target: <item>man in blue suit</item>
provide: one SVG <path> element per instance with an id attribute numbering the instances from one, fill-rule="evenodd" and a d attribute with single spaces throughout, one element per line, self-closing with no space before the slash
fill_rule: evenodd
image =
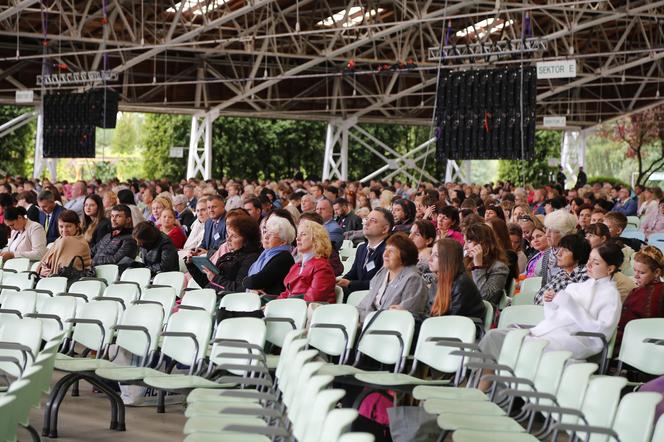
<path id="1" fill-rule="evenodd" d="M 202 242 L 197 249 L 193 251 L 192 255 L 199 255 L 206 254 L 211 257 L 216 251 L 226 240 L 226 224 L 225 215 L 226 215 L 224 202 L 222 197 L 217 195 L 208 197 L 207 202 L 208 213 L 209 217 L 204 226 L 204 233 Z"/>
<path id="2" fill-rule="evenodd" d="M 322 218 L 324 223 L 323 225 L 327 232 L 333 247 L 338 251 L 341 247 L 344 238 L 342 229 L 334 219 L 334 214 L 332 202 L 325 198 L 321 198 L 316 205 L 316 211 Z"/>
<path id="3" fill-rule="evenodd" d="M 394 218 L 390 211 L 382 208 L 375 208 L 369 214 L 363 227 L 363 234 L 367 238 L 367 242 L 360 244 L 357 249 L 355 259 L 351 269 L 337 284 L 343 288 L 344 292 L 344 298 L 354 291 L 369 289 L 369 284 L 371 279 L 383 265 L 383 254 L 385 247 L 385 242 L 391 231 L 394 225 Z"/>
<path id="4" fill-rule="evenodd" d="M 39 222 L 44 228 L 46 232 L 47 243 L 52 243 L 59 237 L 58 220 L 60 213 L 64 210 L 63 207 L 55 203 L 55 197 L 51 191 L 46 190 L 41 192 L 38 196 L 38 205 L 40 209 L 39 218 Z"/>

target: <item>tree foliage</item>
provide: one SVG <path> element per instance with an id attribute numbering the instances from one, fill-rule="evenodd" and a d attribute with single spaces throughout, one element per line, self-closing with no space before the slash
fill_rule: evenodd
<path id="1" fill-rule="evenodd" d="M 525 161 L 519 160 L 500 160 L 498 167 L 498 179 L 515 183 L 520 185 L 524 182 L 536 186 L 544 185 L 551 181 L 551 177 L 555 175 L 557 168 L 549 166 L 549 158 L 560 158 L 560 149 L 562 138 L 562 133 L 554 131 L 537 131 L 535 135 L 535 155 L 533 159 Z"/>
<path id="2" fill-rule="evenodd" d="M 169 158 L 170 148 L 176 146 L 187 146 L 189 141 L 190 119 L 183 116 L 175 116 L 163 114 L 147 114 L 142 129 L 143 159 L 143 170 L 145 178 L 154 179 L 167 178 L 171 180 L 179 180 L 185 176 L 186 168 L 186 159 L 176 158 Z"/>
<path id="3" fill-rule="evenodd" d="M 635 185 L 644 184 L 652 173 L 664 167 L 664 106 L 659 106 L 642 112 L 633 114 L 616 122 L 616 123 L 603 126 L 600 131 L 600 135 L 611 140 L 621 142 L 626 148 L 626 158 L 634 158 L 637 163 L 637 174 Z"/>
<path id="4" fill-rule="evenodd" d="M 35 125 L 34 121 L 21 127 L 12 133 L 0 138 L 0 143 L 2 155 L 0 155 L 0 170 L 11 175 L 24 175 L 32 171 L 35 137 Z M 0 106 L 0 125 L 1 125 L 22 114 L 31 110 L 30 108 L 24 108 L 12 106 Z"/>

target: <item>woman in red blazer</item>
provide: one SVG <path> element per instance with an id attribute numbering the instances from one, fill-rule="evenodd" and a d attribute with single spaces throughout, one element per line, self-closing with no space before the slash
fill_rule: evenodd
<path id="1" fill-rule="evenodd" d="M 300 261 L 293 265 L 284 280 L 285 290 L 278 298 L 301 297 L 308 302 L 323 302 L 334 303 L 336 299 L 335 292 L 335 277 L 334 272 L 328 260 L 332 247 L 327 232 L 322 225 L 308 220 L 302 220 L 299 225 L 297 236 L 297 245 Z"/>

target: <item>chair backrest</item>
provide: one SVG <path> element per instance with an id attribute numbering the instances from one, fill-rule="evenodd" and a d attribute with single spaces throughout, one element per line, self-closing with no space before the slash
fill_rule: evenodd
<path id="1" fill-rule="evenodd" d="M 4 286 L 0 292 L 0 306 L 4 301 L 5 296 L 9 293 L 15 293 L 19 291 L 33 288 L 34 284 L 34 279 L 30 273 L 18 273 L 4 272 L 3 275 L 2 285 Z"/>
<path id="2" fill-rule="evenodd" d="M 463 343 L 471 344 L 475 342 L 476 329 L 475 325 L 471 319 L 463 316 L 451 316 L 430 317 L 426 319 L 421 326 L 417 343 L 414 355 L 415 360 L 421 362 L 438 371 L 446 373 L 453 373 L 457 371 L 462 360 L 461 356 L 453 356 L 449 353 L 458 349 L 454 347 L 436 345 L 435 338 L 442 338 L 459 341 Z"/>
<path id="3" fill-rule="evenodd" d="M 313 312 L 308 335 L 309 343 L 311 346 L 328 355 L 337 356 L 341 358 L 340 362 L 344 363 L 345 357 L 351 350 L 355 340 L 359 318 L 359 314 L 357 310 L 354 306 L 346 304 L 331 304 L 318 306 Z"/>
<path id="4" fill-rule="evenodd" d="M 340 250 L 348 249 L 349 248 L 354 248 L 354 245 L 352 240 L 344 239 L 342 242 L 342 244 Z"/>
<path id="5" fill-rule="evenodd" d="M 25 272 L 30 270 L 30 260 L 27 258 L 12 258 L 4 262 L 3 266 L 3 270 L 7 271 L 7 270 L 11 271 L 20 272 Z"/>
<path id="6" fill-rule="evenodd" d="M 627 221 L 629 226 L 630 225 L 633 227 L 638 229 L 640 227 L 641 221 L 639 217 L 637 216 L 627 216 Z"/>
<path id="7" fill-rule="evenodd" d="M 39 290 L 46 290 L 50 291 L 53 296 L 67 291 L 67 278 L 55 276 L 50 276 L 52 277 L 43 278 L 38 281 L 35 288 Z"/>
<path id="8" fill-rule="evenodd" d="M 347 433 L 350 429 L 352 424 L 358 416 L 358 412 L 353 409 L 334 409 L 329 412 L 320 432 L 320 438 L 319 442 L 337 442 L 342 434 Z"/>
<path id="9" fill-rule="evenodd" d="M 104 290 L 105 286 L 103 282 L 96 280 L 83 280 L 81 281 L 76 281 L 71 284 L 67 293 L 81 294 L 87 297 L 88 302 L 96 297 L 101 296 Z"/>
<path id="10" fill-rule="evenodd" d="M 42 338 L 47 341 L 58 335 L 63 331 L 68 333 L 71 329 L 72 325 L 68 320 L 74 318 L 76 313 L 77 303 L 76 298 L 65 296 L 56 297 L 45 299 L 37 311 L 37 317 L 42 323 Z"/>
<path id="11" fill-rule="evenodd" d="M 156 274 L 153 280 L 152 285 L 165 285 L 171 287 L 175 290 L 177 296 L 180 295 L 184 287 L 184 273 L 177 271 L 171 271 L 169 272 L 164 272 Z"/>
<path id="12" fill-rule="evenodd" d="M 344 295 L 344 293 L 342 287 L 335 285 L 335 303 L 339 304 L 343 303 Z"/>
<path id="13" fill-rule="evenodd" d="M 176 295 L 175 290 L 171 287 L 157 287 L 153 288 L 147 288 L 143 290 L 143 294 L 139 301 L 142 302 L 149 302 L 158 303 L 162 306 L 164 313 L 163 319 L 165 324 L 170 317 L 172 308 L 175 304 Z"/>
<path id="14" fill-rule="evenodd" d="M 357 290 L 355 291 L 350 293 L 346 301 L 347 304 L 351 305 L 356 306 L 361 302 L 363 298 L 367 296 L 369 292 L 369 290 Z"/>
<path id="15" fill-rule="evenodd" d="M 303 329 L 295 330 L 288 332 L 283 342 L 279 359 L 275 371 L 275 376 L 278 383 L 281 382 L 281 378 L 285 370 L 289 370 L 291 358 L 299 351 L 305 348 L 307 344 L 307 340 L 302 338 L 307 331 Z"/>
<path id="16" fill-rule="evenodd" d="M 384 364 L 396 364 L 398 370 L 409 353 L 414 333 L 415 323 L 413 316 L 409 311 L 401 310 L 384 310 L 379 312 L 371 312 L 366 318 L 363 325 L 363 329 L 368 325 L 374 315 L 379 314 L 378 318 L 373 321 L 369 329 L 365 331 L 363 336 L 358 344 L 358 351 Z M 387 331 L 396 335 L 386 335 L 374 334 Z"/>
<path id="17" fill-rule="evenodd" d="M 223 296 L 219 304 L 219 308 L 223 308 L 228 311 L 245 312 L 261 310 L 261 302 L 259 294 L 248 292 L 239 292 L 237 293 L 230 293 Z"/>
<path id="18" fill-rule="evenodd" d="M 214 289 L 199 289 L 195 290 L 186 291 L 183 296 L 179 307 L 188 307 L 201 309 L 211 314 L 215 311 L 217 297 Z"/>
<path id="19" fill-rule="evenodd" d="M 307 305 L 305 300 L 293 298 L 288 299 L 278 299 L 268 302 L 265 306 L 264 315 L 267 328 L 267 333 L 266 340 L 272 344 L 281 347 L 287 333 L 293 330 L 304 328 L 307 317 Z"/>
<path id="20" fill-rule="evenodd" d="M 346 259 L 346 260 L 342 262 L 343 268 L 343 274 L 347 273 L 351 270 L 354 263 L 355 258 L 355 254 L 354 254 L 350 256 Z"/>
<path id="21" fill-rule="evenodd" d="M 16 418 L 17 398 L 12 395 L 4 395 L 0 397 L 0 440 L 7 441 L 12 441 L 16 440 L 16 432 L 18 423 Z"/>
<path id="22" fill-rule="evenodd" d="M 542 356 L 534 379 L 534 383 L 536 391 L 555 395 L 564 372 L 566 363 L 571 358 L 572 353 L 568 351 L 553 351 L 549 352 L 545 352 Z"/>
<path id="23" fill-rule="evenodd" d="M 251 360 L 243 360 L 235 358 L 220 357 L 219 354 L 224 353 L 245 353 L 255 355 L 261 354 L 261 352 L 253 349 L 250 350 L 241 348 L 226 346 L 222 343 L 214 342 L 220 339 L 232 341 L 241 341 L 245 343 L 256 345 L 263 349 L 265 343 L 266 331 L 265 323 L 260 318 L 244 317 L 245 318 L 230 318 L 222 321 L 218 324 L 210 354 L 210 361 L 216 365 L 229 364 L 236 364 L 256 366 L 259 365 L 257 361 Z M 242 376 L 248 376 L 247 372 L 243 370 L 228 370 L 232 373 Z"/>
<path id="24" fill-rule="evenodd" d="M 345 394 L 344 389 L 324 389 L 316 395 L 311 408 L 307 410 L 309 415 L 306 418 L 302 417 L 303 425 L 297 426 L 294 425 L 294 435 L 301 435 L 300 439 L 304 442 L 318 442 L 320 438 L 322 428 L 329 414 L 335 407 L 338 402 L 342 399 Z M 298 431 L 301 427 L 302 430 Z"/>
<path id="25" fill-rule="evenodd" d="M 313 375 L 308 378 L 306 382 L 299 385 L 297 391 L 293 396 L 293 400 L 288 404 L 289 418 L 293 424 L 293 434 L 296 440 L 303 440 L 304 432 L 307 423 L 315 412 L 313 408 L 317 396 L 329 386 L 333 379 L 332 376 L 324 375 Z M 304 368 L 308 367 L 307 363 Z"/>
<path id="26" fill-rule="evenodd" d="M 7 312 L 0 312 L 0 321 L 12 316 L 15 317 L 23 317 L 27 314 L 34 313 L 35 311 L 37 299 L 37 295 L 34 291 L 28 290 L 27 290 L 16 293 L 11 293 L 7 294 L 1 308 Z"/>
<path id="27" fill-rule="evenodd" d="M 139 288 L 135 285 L 131 284 L 124 284 L 110 283 L 105 289 L 103 295 L 104 298 L 116 298 L 122 301 L 121 305 L 123 310 L 129 307 L 132 303 L 140 298 L 140 292 Z"/>
<path id="28" fill-rule="evenodd" d="M 115 303 L 96 301 L 92 301 L 83 305 L 77 309 L 75 320 L 82 319 L 87 320 L 91 319 L 97 322 L 95 324 L 81 323 L 76 323 L 72 336 L 72 340 L 90 349 L 97 351 L 99 356 L 111 341 L 113 336 L 113 332 L 112 327 L 116 325 L 118 314 L 118 307 Z"/>
<path id="29" fill-rule="evenodd" d="M 196 281 L 194 278 L 190 278 L 187 283 L 186 288 L 190 289 L 194 288 L 195 289 L 201 289 L 201 287 Z"/>
<path id="30" fill-rule="evenodd" d="M 28 318 L 21 319 L 7 318 L 0 325 L 0 342 L 21 344 L 31 351 L 29 356 L 18 350 L 0 348 L 0 356 L 4 356 L 16 358 L 24 369 L 33 363 L 39 351 L 42 335 L 41 324 L 40 320 Z M 0 370 L 10 374 L 11 376 L 18 377 L 21 373 L 18 367 L 12 363 L 6 362 L 0 362 Z"/>
<path id="31" fill-rule="evenodd" d="M 520 285 L 520 293 L 512 298 L 512 305 L 530 305 L 534 304 L 534 298 L 537 293 L 541 287 L 542 281 L 542 277 L 531 277 L 522 281 Z"/>
<path id="32" fill-rule="evenodd" d="M 528 330 L 522 329 L 517 329 L 511 330 L 506 335 L 497 360 L 499 364 L 514 368 L 516 365 L 518 358 L 525 336 L 528 334 Z"/>
<path id="33" fill-rule="evenodd" d="M 354 257 L 356 253 L 356 249 L 352 248 L 353 247 L 345 248 L 342 247 L 339 252 L 339 255 L 342 260 L 349 259 L 352 257 Z"/>
<path id="34" fill-rule="evenodd" d="M 594 363 L 581 363 L 577 364 L 570 364 L 565 368 L 556 392 L 556 400 L 561 407 L 577 409 L 581 407 L 591 375 L 598 369 L 598 365 Z"/>
<path id="35" fill-rule="evenodd" d="M 117 331 L 116 344 L 135 355 L 143 357 L 148 356 L 157 349 L 160 334 L 163 322 L 163 309 L 160 305 L 150 304 L 131 304 L 127 308 L 123 315 L 119 328 Z M 122 329 L 122 326 L 142 327 L 142 330 L 132 330 Z"/>
<path id="36" fill-rule="evenodd" d="M 655 375 L 659 376 L 664 374 L 664 346 L 651 344 L 643 341 L 644 339 L 653 338 L 664 339 L 664 318 L 644 318 L 629 321 L 625 327 L 619 354 L 618 359 L 624 363 L 628 364 L 636 369 L 651 375 Z"/>
<path id="37" fill-rule="evenodd" d="M 622 399 L 618 407 L 612 427 L 614 431 L 618 434 L 621 441 L 640 442 L 650 442 L 653 431 L 656 406 L 663 398 L 662 393 L 652 392 L 635 392 L 626 394 Z M 652 442 L 657 442 L 654 438 Z"/>
<path id="38" fill-rule="evenodd" d="M 627 229 L 622 232 L 620 236 L 624 238 L 637 239 L 642 240 L 640 241 L 645 241 L 645 235 L 643 231 L 637 230 L 627 230 Z"/>
<path id="39" fill-rule="evenodd" d="M 146 268 L 128 268 L 122 272 L 120 277 L 120 281 L 127 282 L 133 282 L 138 284 L 141 289 L 145 287 L 150 283 L 150 279 L 151 275 L 150 270 Z"/>
<path id="40" fill-rule="evenodd" d="M 205 355 L 212 328 L 212 321 L 210 315 L 203 311 L 197 310 L 180 310 L 169 317 L 165 332 L 188 333 L 190 337 L 181 337 L 164 335 L 161 350 L 163 354 L 182 364 L 189 365 L 191 368 L 190 372 L 194 371 L 197 364 Z"/>
<path id="41" fill-rule="evenodd" d="M 484 323 L 483 324 L 485 332 L 489 330 L 490 330 L 492 324 L 495 317 L 494 308 L 492 304 L 488 301 L 484 300 L 481 302 L 483 302 L 485 309 Z"/>
<path id="42" fill-rule="evenodd" d="M 111 285 L 117 281 L 119 274 L 119 267 L 114 264 L 105 264 L 103 265 L 95 266 L 96 277 L 103 279 L 107 282 L 107 285 Z"/>
<path id="43" fill-rule="evenodd" d="M 614 419 L 620 400 L 620 395 L 621 391 L 627 384 L 627 379 L 616 376 L 593 376 L 589 382 L 581 409 L 590 426 L 610 427 Z M 604 441 L 606 436 L 595 436 L 590 438 L 591 441 Z"/>
<path id="44" fill-rule="evenodd" d="M 514 370 L 517 377 L 534 380 L 536 374 L 540 365 L 541 358 L 543 354 L 544 348 L 548 345 L 548 341 L 541 339 L 528 339 L 523 342 Z"/>
<path id="45" fill-rule="evenodd" d="M 652 438 L 652 442 L 664 442 L 664 415 L 662 415 L 658 420 L 655 426 L 655 427 Z"/>
<path id="46" fill-rule="evenodd" d="M 543 307 L 538 305 L 517 305 L 513 306 L 507 307 L 501 311 L 497 328 L 502 329 L 507 328 L 512 324 L 536 325 L 544 319 L 544 314 Z"/>
<path id="47" fill-rule="evenodd" d="M 278 385 L 279 390 L 283 393 L 283 401 L 286 406 L 290 406 L 292 398 L 296 395 L 297 388 L 304 388 L 309 378 L 319 369 L 324 365 L 323 361 L 309 362 L 319 354 L 316 350 L 305 350 L 300 347 L 300 342 L 294 341 L 296 351 L 291 354 L 289 366 L 287 371 L 281 379 Z"/>

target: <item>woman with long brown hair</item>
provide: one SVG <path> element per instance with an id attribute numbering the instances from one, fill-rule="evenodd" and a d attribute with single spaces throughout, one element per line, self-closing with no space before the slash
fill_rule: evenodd
<path id="1" fill-rule="evenodd" d="M 499 303 L 505 289 L 509 273 L 508 262 L 503 248 L 499 245 L 493 230 L 487 225 L 482 222 L 469 225 L 465 233 L 466 266 L 471 272 L 473 280 L 477 286 L 483 298 L 495 305 Z"/>
<path id="2" fill-rule="evenodd" d="M 437 283 L 430 287 L 428 304 L 426 311 L 428 316 L 457 315 L 484 318 L 485 310 L 481 295 L 476 285 L 466 271 L 463 258 L 463 248 L 459 242 L 450 238 L 444 238 L 434 244 L 429 261 L 429 267 L 431 271 L 437 274 Z"/>

